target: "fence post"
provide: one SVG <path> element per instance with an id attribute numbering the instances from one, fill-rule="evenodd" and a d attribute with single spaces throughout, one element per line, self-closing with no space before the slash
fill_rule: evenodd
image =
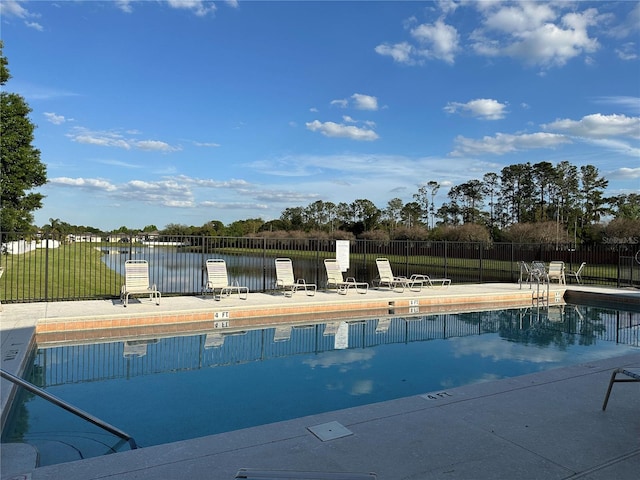
<path id="1" fill-rule="evenodd" d="M 406 238 L 405 251 L 405 270 L 404 274 L 405 276 L 409 275 L 409 262 L 410 240 Z"/>
<path id="2" fill-rule="evenodd" d="M 48 286 L 49 264 L 49 236 L 48 232 L 45 236 L 45 267 L 44 294 L 44 298 L 45 302 L 48 301 Z"/>
<path id="3" fill-rule="evenodd" d="M 483 243 L 479 241 L 479 282 L 482 283 L 483 279 Z"/>
<path id="4" fill-rule="evenodd" d="M 319 238 L 316 242 L 316 262 L 314 270 L 315 274 L 314 284 L 315 283 L 318 287 L 320 284 L 320 256 L 321 242 Z"/>
<path id="5" fill-rule="evenodd" d="M 617 280 L 616 284 L 617 288 L 620 288 L 621 284 L 621 277 L 622 271 L 621 273 L 622 268 L 621 263 L 622 259 L 621 258 L 621 246 L 619 243 L 617 249 L 618 250 L 617 275 Z"/>
<path id="6" fill-rule="evenodd" d="M 201 263 L 200 267 L 201 275 L 201 279 L 200 283 L 201 287 L 201 293 L 203 292 L 206 285 L 205 279 L 206 261 L 206 245 L 208 237 L 204 234 L 202 234 L 201 241 Z"/>
<path id="7" fill-rule="evenodd" d="M 266 286 L 266 237 L 263 237 L 262 242 L 263 243 L 262 247 L 263 253 L 262 257 L 263 273 L 263 286 L 262 290 L 264 294 L 267 291 Z"/>
<path id="8" fill-rule="evenodd" d="M 448 277 L 448 272 L 447 253 L 448 255 L 447 248 L 447 240 L 444 240 L 444 259 L 443 257 L 444 265 L 444 276 L 445 278 Z"/>

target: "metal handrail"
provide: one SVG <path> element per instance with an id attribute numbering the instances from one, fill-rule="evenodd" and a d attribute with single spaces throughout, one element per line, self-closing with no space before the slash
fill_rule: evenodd
<path id="1" fill-rule="evenodd" d="M 133 437 L 119 429 L 88 413 L 66 402 L 17 376 L 16 376 L 0 368 L 0 376 L 5 379 L 10 381 L 18 385 L 48 401 L 93 424 L 111 433 L 128 442 L 132 450 L 138 447 Z"/>

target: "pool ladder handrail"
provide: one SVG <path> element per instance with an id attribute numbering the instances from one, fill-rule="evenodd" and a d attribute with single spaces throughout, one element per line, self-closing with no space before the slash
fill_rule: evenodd
<path id="1" fill-rule="evenodd" d="M 52 403 L 89 422 L 111 433 L 128 442 L 132 450 L 138 448 L 134 438 L 125 432 L 90 414 L 49 393 L 25 380 L 0 368 L 0 376 L 5 379 L 27 390 Z"/>

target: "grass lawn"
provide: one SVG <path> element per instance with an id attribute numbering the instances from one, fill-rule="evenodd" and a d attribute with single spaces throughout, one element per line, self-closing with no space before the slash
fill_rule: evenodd
<path id="1" fill-rule="evenodd" d="M 0 282 L 0 301 L 13 300 L 27 301 L 32 300 L 43 300 L 107 298 L 119 295 L 120 287 L 123 282 L 123 277 L 106 266 L 101 260 L 102 253 L 96 248 L 96 244 L 76 243 L 72 244 L 61 244 L 59 248 L 39 249 L 20 255 L 1 255 L 0 264 L 5 270 Z"/>

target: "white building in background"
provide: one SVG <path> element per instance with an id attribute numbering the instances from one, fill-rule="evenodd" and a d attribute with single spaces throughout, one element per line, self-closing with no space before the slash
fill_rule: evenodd
<path id="1" fill-rule="evenodd" d="M 28 253 L 37 249 L 54 248 L 59 248 L 61 242 L 51 239 L 45 240 L 21 240 L 3 243 L 1 247 L 1 253 L 15 255 Z"/>
<path id="2" fill-rule="evenodd" d="M 70 242 L 80 242 L 95 243 L 99 243 L 103 241 L 101 235 L 93 233 L 86 233 L 82 234 L 71 235 L 70 234 L 68 238 Z"/>

